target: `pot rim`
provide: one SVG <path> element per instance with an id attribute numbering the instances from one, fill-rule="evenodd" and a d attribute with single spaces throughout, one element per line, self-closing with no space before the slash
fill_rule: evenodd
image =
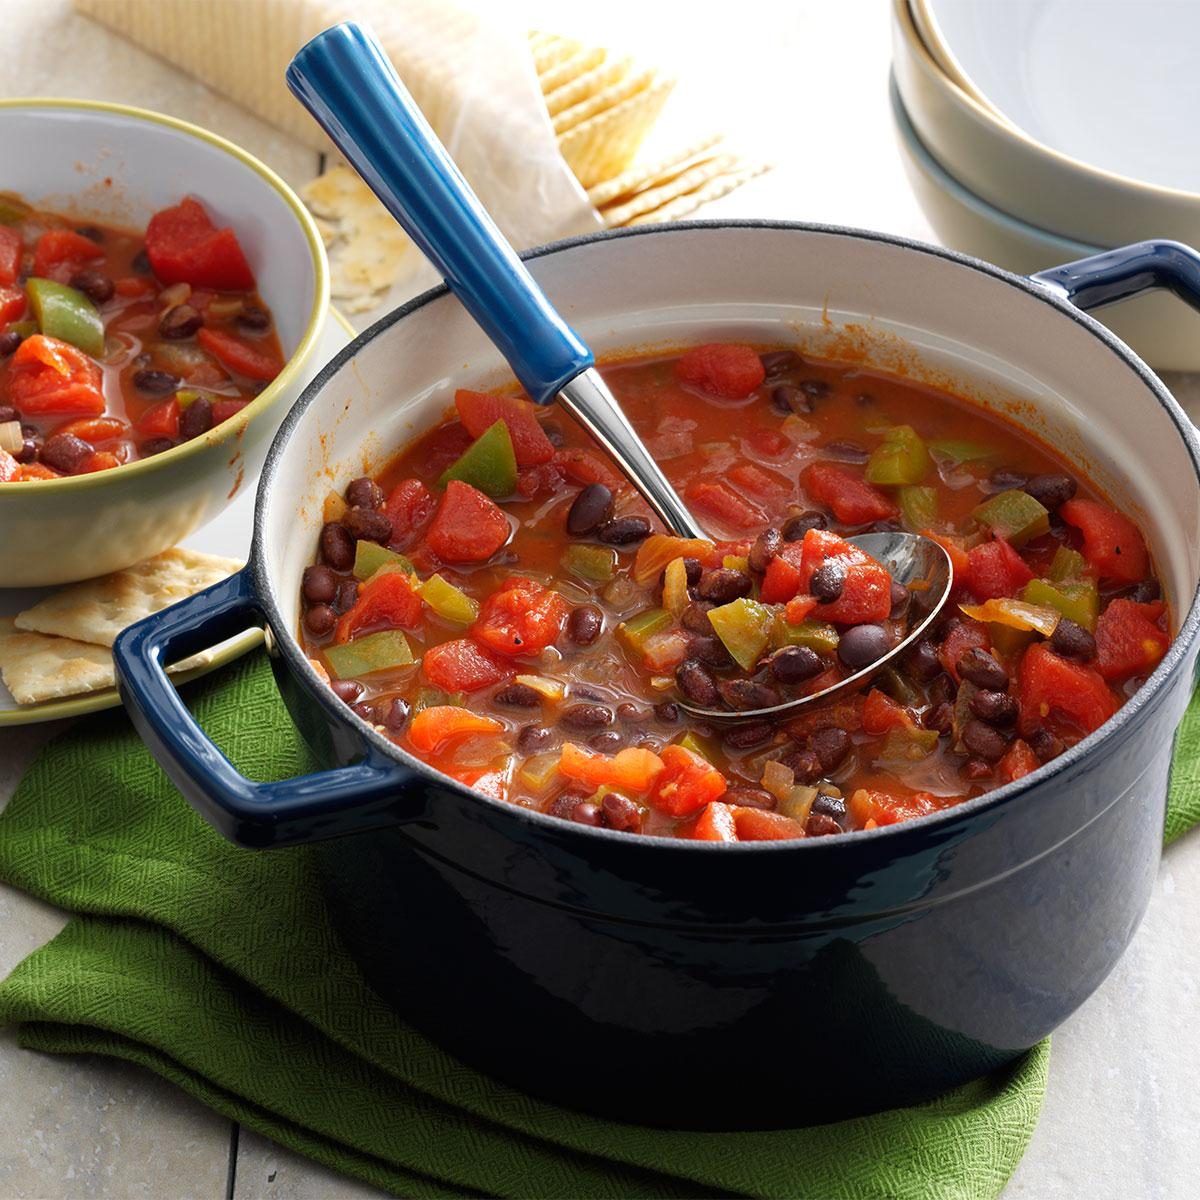
<path id="1" fill-rule="evenodd" d="M 365 346 L 405 319 L 451 291 L 444 282 L 407 301 L 372 324 L 322 368 L 291 407 L 269 449 L 258 484 L 249 565 L 258 600 L 272 630 L 276 648 L 322 706 L 338 722 L 353 728 L 367 745 L 434 781 L 440 787 L 503 811 L 515 821 L 551 832 L 591 839 L 617 839 L 624 850 L 647 853 L 775 854 L 852 853 L 854 846 L 884 838 L 922 837 L 934 828 L 970 820 L 1030 790 L 1071 772 L 1090 756 L 1120 737 L 1141 716 L 1159 705 L 1174 674 L 1183 667 L 1200 630 L 1200 578 L 1166 655 L 1144 685 L 1099 729 L 1029 775 L 935 813 L 843 837 L 732 843 L 710 843 L 644 834 L 633 838 L 619 831 L 581 826 L 478 793 L 436 770 L 379 733 L 333 694 L 311 666 L 294 633 L 285 626 L 262 552 L 266 500 L 282 457 L 294 431 L 330 382 Z M 898 235 L 831 224 L 747 218 L 682 221 L 599 231 L 540 245 L 520 254 L 528 262 L 587 245 L 628 238 L 710 230 L 764 230 L 836 236 L 883 244 L 938 258 L 996 279 L 1035 299 L 1087 330 L 1137 376 L 1166 412 L 1190 455 L 1196 487 L 1200 488 L 1200 434 L 1161 380 L 1123 341 L 1095 319 L 1035 281 L 972 256 Z"/>

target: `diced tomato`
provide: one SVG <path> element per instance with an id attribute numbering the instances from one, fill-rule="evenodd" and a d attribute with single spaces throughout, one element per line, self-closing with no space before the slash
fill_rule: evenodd
<path id="1" fill-rule="evenodd" d="M 554 462 L 566 478 L 572 482 L 584 486 L 593 483 L 602 483 L 615 491 L 624 486 L 624 480 L 607 460 L 589 450 L 578 448 L 564 448 L 555 453 Z"/>
<path id="2" fill-rule="evenodd" d="M 0 483 L 12 481 L 17 478 L 20 465 L 8 451 L 0 449 Z"/>
<path id="3" fill-rule="evenodd" d="M 891 610 L 891 577 L 885 568 L 859 548 L 826 530 L 808 530 L 801 544 L 801 585 L 806 591 L 816 570 L 828 562 L 836 562 L 844 568 L 844 580 L 841 593 L 835 601 L 815 606 L 811 611 L 812 619 L 839 624 L 857 624 L 887 620 Z"/>
<path id="4" fill-rule="evenodd" d="M 194 199 L 185 198 L 180 204 L 157 213 L 150 220 L 145 237 L 145 246 L 154 274 L 165 284 L 184 282 L 193 286 L 224 290 L 249 290 L 255 287 L 255 279 L 236 236 L 231 228 L 217 229 L 203 206 Z"/>
<path id="5" fill-rule="evenodd" d="M 212 418 L 214 427 L 231 418 L 240 412 L 253 401 L 246 399 L 219 399 L 212 402 Z"/>
<path id="6" fill-rule="evenodd" d="M 1106 680 L 1119 681 L 1148 673 L 1159 663 L 1166 652 L 1170 639 L 1158 624 L 1166 608 L 1161 602 L 1139 603 L 1123 598 L 1112 599 L 1098 619 L 1095 634 L 1097 649 L 1097 669 Z"/>
<path id="7" fill-rule="evenodd" d="M 680 382 L 715 396 L 728 399 L 744 399 L 764 382 L 765 370 L 759 356 L 752 348 L 742 345 L 713 343 L 694 347 L 686 351 L 675 363 L 675 375 Z"/>
<path id="8" fill-rule="evenodd" d="M 149 437 L 162 437 L 177 438 L 179 431 L 180 409 L 177 399 L 172 397 L 155 404 L 144 412 L 137 422 L 137 427 L 141 433 Z"/>
<path id="9" fill-rule="evenodd" d="M 786 543 L 769 563 L 760 586 L 760 599 L 767 604 L 785 603 L 796 597 L 801 587 L 800 551 L 797 543 Z"/>
<path id="10" fill-rule="evenodd" d="M 502 723 L 457 706 L 442 705 L 426 707 L 412 718 L 407 730 L 408 740 L 417 751 L 426 754 L 436 754 L 444 751 L 454 743 L 472 735 L 498 733 L 503 729 Z"/>
<path id="11" fill-rule="evenodd" d="M 0 285 L 0 329 L 9 322 L 19 320 L 25 312 L 26 306 L 26 295 L 23 289 L 19 288 Z M 0 233 L 6 227 L 0 226 Z"/>
<path id="12" fill-rule="evenodd" d="M 731 468 L 726 474 L 727 479 L 733 484 L 738 491 L 756 500 L 772 504 L 777 504 L 791 493 L 791 487 L 789 483 L 778 476 L 768 472 L 753 464 L 743 463 Z"/>
<path id="13" fill-rule="evenodd" d="M 555 456 L 555 449 L 537 419 L 534 407 L 529 401 L 509 396 L 498 396 L 461 389 L 455 394 L 455 404 L 462 422 L 473 439 L 479 437 L 498 420 L 503 420 L 508 429 L 518 467 L 527 467 L 551 461 Z"/>
<path id="14" fill-rule="evenodd" d="M 1135 524 L 1122 514 L 1098 502 L 1077 498 L 1064 503 L 1058 511 L 1068 524 L 1080 529 L 1083 539 L 1082 553 L 1101 578 L 1127 583 L 1137 583 L 1150 573 L 1149 556 L 1141 533 Z"/>
<path id="15" fill-rule="evenodd" d="M 738 841 L 747 841 L 791 840 L 804 837 L 805 829 L 799 822 L 782 814 L 755 808 L 738 806 L 733 808 L 733 817 Z"/>
<path id="16" fill-rule="evenodd" d="M 155 291 L 156 287 L 154 280 L 145 276 L 125 276 L 114 279 L 114 289 L 117 295 L 128 298 L 147 295 Z"/>
<path id="17" fill-rule="evenodd" d="M 809 595 L 801 595 L 789 600 L 785 607 L 785 620 L 790 624 L 797 625 L 809 618 L 818 606 L 817 599 Z"/>
<path id="18" fill-rule="evenodd" d="M 943 667 L 955 682 L 959 682 L 958 662 L 967 651 L 976 648 L 986 650 L 990 649 L 991 641 L 987 627 L 981 623 L 970 619 L 962 619 L 948 633 L 938 650 L 938 656 Z"/>
<path id="19" fill-rule="evenodd" d="M 893 729 L 910 729 L 915 727 L 913 716 L 908 710 L 880 690 L 872 688 L 867 694 L 863 705 L 861 718 L 863 732 L 874 735 L 882 735 Z"/>
<path id="20" fill-rule="evenodd" d="M 650 801 L 657 809 L 675 817 L 687 816 L 722 796 L 727 791 L 727 783 L 723 774 L 701 756 L 680 745 L 669 744 L 661 752 L 663 768 L 657 779 Z"/>
<path id="21" fill-rule="evenodd" d="M 14 482 L 33 480 L 54 479 L 62 477 L 60 473 L 39 462 L 25 463 L 18 467 Z"/>
<path id="22" fill-rule="evenodd" d="M 828 704 L 812 706 L 800 715 L 789 720 L 785 727 L 791 737 L 799 741 L 817 731 L 832 728 L 841 729 L 850 734 L 862 729 L 862 713 L 865 703 L 863 696 L 856 695 L 836 700 Z"/>
<path id="23" fill-rule="evenodd" d="M 563 481 L 563 473 L 553 461 L 519 470 L 516 492 L 526 500 L 543 493 L 547 494 L 555 492 Z"/>
<path id="24" fill-rule="evenodd" d="M 99 471 L 113 468 L 121 465 L 121 460 L 114 454 L 108 451 L 93 451 L 87 458 L 83 460 L 73 473 L 78 475 L 94 473 Z"/>
<path id="25" fill-rule="evenodd" d="M 202 327 L 196 333 L 197 340 L 202 347 L 211 353 L 227 368 L 251 379 L 267 381 L 273 380 L 283 368 L 283 362 L 271 343 L 251 343 L 220 330 Z"/>
<path id="26" fill-rule="evenodd" d="M 694 823 L 691 829 L 691 837 L 696 840 L 724 842 L 736 842 L 738 838 L 734 817 L 734 811 L 729 805 L 719 801 L 714 801 L 707 806 Z"/>
<path id="27" fill-rule="evenodd" d="M 120 418 L 109 416 L 80 418 L 68 422 L 54 430 L 54 434 L 69 434 L 95 445 L 101 442 L 123 436 L 129 428 L 128 423 Z"/>
<path id="28" fill-rule="evenodd" d="M 341 644 L 360 634 L 385 629 L 418 629 L 421 623 L 423 602 L 414 588 L 411 577 L 406 571 L 390 570 L 378 572 L 362 586 L 354 605 L 338 619 L 334 641 Z"/>
<path id="29" fill-rule="evenodd" d="M 13 229 L 7 226 L 0 226 L 0 289 L 15 283 L 19 277 L 23 245 L 21 236 Z M 5 319 L 0 315 L 0 321 Z"/>
<path id="30" fill-rule="evenodd" d="M 1023 739 L 1017 738 L 997 764 L 997 775 L 1002 782 L 1012 782 L 1033 772 L 1042 764 L 1028 744 Z"/>
<path id="31" fill-rule="evenodd" d="M 560 635 L 571 608 L 563 596 L 533 580 L 525 578 L 514 578 L 507 581 L 485 601 L 470 634 L 486 648 L 504 655 L 534 655 L 551 645 Z"/>
<path id="32" fill-rule="evenodd" d="M 103 250 L 93 241 L 71 230 L 63 229 L 53 229 L 42 233 L 35 242 L 32 275 L 38 277 L 51 279 L 64 283 L 87 263 L 103 257 Z"/>
<path id="33" fill-rule="evenodd" d="M 436 499 L 423 482 L 414 478 L 403 480 L 394 487 L 385 500 L 383 511 L 392 523 L 391 548 L 402 552 L 421 533 L 431 518 L 436 507 Z"/>
<path id="34" fill-rule="evenodd" d="M 970 549 L 964 582 L 967 588 L 981 601 L 1006 597 L 1014 597 L 1033 577 L 1033 573 L 1015 549 L 1001 537 Z"/>
<path id="35" fill-rule="evenodd" d="M 444 561 L 450 563 L 483 562 L 498 551 L 509 540 L 510 528 L 507 518 L 491 499 L 470 485 L 453 479 L 448 484 L 440 505 L 426 535 L 426 544 Z"/>
<path id="36" fill-rule="evenodd" d="M 101 415 L 105 410 L 101 368 L 90 357 L 68 343 L 36 333 L 25 339 L 9 360 L 8 398 L 24 415 L 57 414 L 80 414 Z"/>
<path id="37" fill-rule="evenodd" d="M 502 662 L 471 639 L 464 638 L 445 642 L 427 649 L 422 660 L 422 671 L 428 682 L 449 692 L 472 692 L 510 679 L 515 670 L 506 662 Z"/>
<path id="38" fill-rule="evenodd" d="M 687 634 L 674 630 L 653 635 L 647 639 L 642 648 L 642 661 L 645 668 L 657 674 L 671 673 L 687 657 L 689 642 Z"/>
<path id="39" fill-rule="evenodd" d="M 810 496 L 830 509 L 838 521 L 848 525 L 855 526 L 895 517 L 898 510 L 886 496 L 859 476 L 839 467 L 816 464 L 804 471 L 803 482 Z"/>
<path id="40" fill-rule="evenodd" d="M 858 826 L 865 828 L 895 824 L 937 811 L 947 803 L 946 798 L 938 798 L 922 791 L 906 796 L 896 796 L 875 789 L 859 788 L 852 793 L 848 803 L 849 810 Z"/>
<path id="41" fill-rule="evenodd" d="M 969 567 L 969 554 L 957 538 L 939 534 L 930 530 L 923 530 L 922 535 L 935 541 L 945 549 L 950 560 L 954 575 L 954 589 L 961 588 L 964 584 Z"/>
<path id="42" fill-rule="evenodd" d="M 1020 709 L 1018 729 L 1027 738 L 1042 728 L 1056 735 L 1074 738 L 1091 733 L 1111 717 L 1118 707 L 1117 701 L 1102 676 L 1093 668 L 1064 659 L 1039 642 L 1027 648 L 1020 664 L 1017 683 L 1017 696 Z"/>
<path id="43" fill-rule="evenodd" d="M 723 483 L 700 479 L 696 479 L 687 485 L 685 497 L 692 512 L 710 517 L 733 530 L 747 530 L 763 526 L 766 522 L 765 514 L 760 508 Z"/>
<path id="44" fill-rule="evenodd" d="M 759 428 L 752 431 L 746 436 L 746 440 L 755 452 L 765 457 L 772 458 L 780 457 L 792 451 L 794 442 L 779 430 Z"/>
<path id="45" fill-rule="evenodd" d="M 608 786 L 622 792 L 645 796 L 650 791 L 664 768 L 663 760 L 651 750 L 629 746 L 611 757 L 596 753 L 567 741 L 562 747 L 558 771 L 566 777 L 585 783 L 594 788 Z"/>

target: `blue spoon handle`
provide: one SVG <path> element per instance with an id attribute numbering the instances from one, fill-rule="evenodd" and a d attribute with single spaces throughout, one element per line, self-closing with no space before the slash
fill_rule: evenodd
<path id="1" fill-rule="evenodd" d="M 287 84 L 426 256 L 432 261 L 469 312 L 501 351 L 530 397 L 539 404 L 548 404 L 567 383 L 593 364 L 592 352 L 556 312 L 473 193 L 396 74 L 380 45 L 365 28 L 346 22 L 321 33 L 300 50 L 287 70 Z"/>

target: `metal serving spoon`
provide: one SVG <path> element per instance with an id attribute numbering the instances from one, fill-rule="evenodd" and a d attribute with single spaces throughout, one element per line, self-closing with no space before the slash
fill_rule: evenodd
<path id="1" fill-rule="evenodd" d="M 400 80 L 378 42 L 366 28 L 348 21 L 322 32 L 298 52 L 286 72 L 287 84 L 443 277 L 460 301 L 505 357 L 530 398 L 541 406 L 558 400 L 601 445 L 667 528 L 683 537 L 707 537 L 649 453 L 594 366 L 593 353 L 557 313 L 473 193 Z M 890 661 L 925 630 L 948 593 L 953 569 L 945 552 L 938 544 L 914 534 L 866 534 L 850 539 L 886 565 L 900 583 L 928 579 L 928 595 L 939 597 L 930 614 L 899 644 L 861 672 L 820 693 L 771 708 L 745 712 L 695 710 L 710 719 L 738 720 L 775 716 L 849 688 Z"/>

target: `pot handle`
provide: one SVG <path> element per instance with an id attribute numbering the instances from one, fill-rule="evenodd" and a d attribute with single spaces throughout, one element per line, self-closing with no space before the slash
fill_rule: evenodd
<path id="1" fill-rule="evenodd" d="M 201 651 L 247 628 L 249 618 L 261 615 L 248 569 L 244 570 L 122 631 L 113 648 L 120 694 L 138 732 L 177 788 L 203 817 L 230 840 L 254 848 L 284 846 L 386 826 L 416 815 L 410 802 L 398 811 L 406 797 L 411 802 L 416 774 L 372 748 L 355 764 L 279 782 L 259 783 L 244 777 L 199 727 L 165 671 L 165 664 Z"/>
<path id="2" fill-rule="evenodd" d="M 1150 290 L 1167 289 L 1200 311 L 1200 253 L 1185 244 L 1167 240 L 1148 240 L 1108 251 L 1032 274 L 1029 279 L 1045 286 L 1061 298 L 1085 311 L 1132 297 Z"/>

